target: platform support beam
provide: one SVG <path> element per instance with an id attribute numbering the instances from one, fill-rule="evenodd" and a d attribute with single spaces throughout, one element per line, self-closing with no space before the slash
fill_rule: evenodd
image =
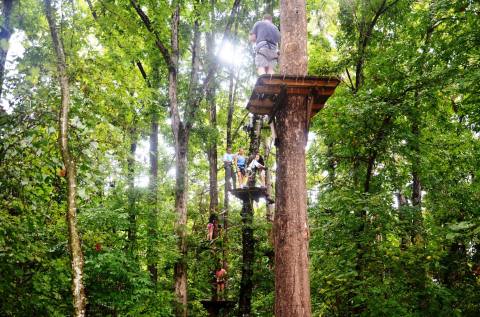
<path id="1" fill-rule="evenodd" d="M 253 287 L 253 283 L 252 279 L 253 273 L 254 249 L 253 226 L 253 211 L 252 200 L 249 196 L 243 199 L 243 205 L 241 213 L 242 219 L 242 270 L 239 299 L 239 316 L 243 317 L 247 317 L 251 316 L 251 302 Z"/>
<path id="2" fill-rule="evenodd" d="M 308 234 L 306 180 L 305 148 L 307 142 L 308 122 L 306 117 L 307 113 L 307 96 L 288 95 L 286 105 L 280 108 L 276 114 L 277 148 L 277 164 L 276 197 L 274 225 L 275 249 L 275 287 L 276 291 L 275 306 L 275 317 L 311 317 L 308 251 Z M 280 74 L 303 76 L 307 75 L 307 49 L 306 0 L 280 0 L 281 35 L 282 39 L 280 58 Z"/>

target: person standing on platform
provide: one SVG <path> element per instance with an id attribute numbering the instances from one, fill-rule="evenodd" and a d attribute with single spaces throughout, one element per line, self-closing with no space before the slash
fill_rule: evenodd
<path id="1" fill-rule="evenodd" d="M 256 173 L 251 177 L 255 177 L 254 175 L 258 172 L 261 182 L 261 187 L 265 187 L 265 169 L 266 169 L 264 161 L 262 157 L 257 153 L 254 158 L 250 163 L 248 167 L 248 170 L 253 171 L 251 172 Z"/>
<path id="2" fill-rule="evenodd" d="M 237 170 L 237 176 L 239 188 L 240 188 L 244 187 L 245 183 L 246 175 L 246 159 L 244 155 L 244 149 L 240 148 L 237 155 L 236 155 L 234 160 Z"/>
<path id="3" fill-rule="evenodd" d="M 227 147 L 227 153 L 224 154 L 223 159 L 226 178 L 226 182 L 228 183 L 227 187 L 229 191 L 232 187 L 231 183 L 232 185 L 233 183 L 233 189 L 237 188 L 236 187 L 235 171 L 233 167 L 235 159 L 235 155 L 231 153 L 231 147 Z"/>
<path id="4" fill-rule="evenodd" d="M 262 21 L 256 22 L 250 32 L 249 39 L 252 43 L 255 43 L 255 54 L 256 52 L 255 61 L 258 75 L 269 74 L 274 74 L 274 69 L 278 60 L 278 44 L 280 41 L 280 33 L 277 27 L 273 24 L 272 16 L 268 14 L 265 14 Z"/>

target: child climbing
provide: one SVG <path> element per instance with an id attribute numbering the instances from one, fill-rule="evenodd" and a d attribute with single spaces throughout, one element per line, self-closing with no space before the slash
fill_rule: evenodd
<path id="1" fill-rule="evenodd" d="M 240 148 L 237 155 L 235 157 L 235 164 L 237 168 L 238 186 L 240 188 L 245 187 L 246 179 L 246 159 L 244 155 L 244 149 Z"/>
<path id="2" fill-rule="evenodd" d="M 223 157 L 224 166 L 226 178 L 227 186 L 228 191 L 232 188 L 232 183 L 234 189 L 236 188 L 236 184 L 234 166 L 235 155 L 231 153 L 231 147 L 228 147 L 226 152 Z"/>
<path id="3" fill-rule="evenodd" d="M 215 273 L 217 288 L 217 296 L 221 298 L 225 297 L 224 296 L 224 294 L 226 278 L 227 271 L 222 267 L 223 268 L 218 269 Z"/>
<path id="4" fill-rule="evenodd" d="M 209 222 L 207 226 L 208 233 L 207 234 L 207 240 L 211 241 L 212 239 L 213 241 L 214 225 L 212 222 Z"/>
<path id="5" fill-rule="evenodd" d="M 257 153 L 254 158 L 250 163 L 247 169 L 253 172 L 253 177 L 255 177 L 255 173 L 259 172 L 261 183 L 261 187 L 265 187 L 265 170 L 266 168 L 264 164 L 265 164 L 263 158 Z"/>
<path id="6" fill-rule="evenodd" d="M 216 214 L 211 214 L 209 218 L 209 222 L 207 225 L 207 239 L 208 241 L 212 241 L 218 237 L 219 235 L 219 231 L 218 218 Z"/>

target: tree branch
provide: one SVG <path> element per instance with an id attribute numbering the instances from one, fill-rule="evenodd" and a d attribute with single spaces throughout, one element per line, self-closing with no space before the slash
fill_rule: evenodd
<path id="1" fill-rule="evenodd" d="M 130 0 L 130 2 L 133 7 L 141 19 L 147 30 L 155 36 L 155 43 L 162 55 L 168 68 L 176 71 L 176 64 L 173 62 L 171 54 L 166 46 L 162 42 L 158 33 L 153 27 L 150 19 L 144 11 L 140 7 L 136 0 Z"/>
<path id="2" fill-rule="evenodd" d="M 149 80 L 148 79 L 146 72 L 140 60 L 139 60 L 135 62 L 137 67 L 139 70 L 141 74 L 147 85 L 147 87 L 151 88 L 152 86 Z"/>
<path id="3" fill-rule="evenodd" d="M 91 0 L 86 0 L 87 3 L 92 14 L 92 18 L 93 16 L 94 20 L 97 20 L 98 17 L 96 12 L 93 8 L 93 6 Z"/>

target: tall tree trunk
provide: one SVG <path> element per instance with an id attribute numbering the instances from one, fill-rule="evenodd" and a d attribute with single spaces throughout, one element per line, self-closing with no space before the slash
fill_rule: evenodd
<path id="1" fill-rule="evenodd" d="M 270 168 L 267 168 L 265 172 L 265 182 L 266 192 L 269 198 L 273 197 L 272 173 Z M 266 166 L 269 166 L 267 162 L 270 150 L 271 138 L 269 137 L 263 141 L 263 147 L 264 159 Z M 273 223 L 274 208 L 274 204 L 268 202 L 267 206 L 266 219 L 269 223 Z M 270 230 L 268 234 L 273 246 L 273 232 Z"/>
<path id="2" fill-rule="evenodd" d="M 250 135 L 249 156 L 251 157 L 256 154 L 255 153 L 259 152 L 261 139 L 260 136 L 261 129 L 262 125 L 262 118 L 258 115 L 253 115 L 252 121 L 252 125 L 251 129 L 249 133 Z"/>
<path id="3" fill-rule="evenodd" d="M 247 317 L 251 315 L 251 301 L 253 290 L 253 283 L 252 279 L 253 275 L 253 268 L 255 249 L 255 242 L 253 236 L 253 217 L 254 219 L 252 200 L 250 199 L 244 199 L 241 215 L 242 217 L 242 272 L 239 299 L 239 317 Z M 260 144 L 261 120 L 260 116 L 254 114 L 253 118 L 252 125 L 249 135 L 250 139 L 249 156 L 251 157 L 259 151 Z M 248 187 L 253 187 L 255 182 L 255 178 L 249 181 Z"/>
<path id="4" fill-rule="evenodd" d="M 409 219 L 408 215 L 405 215 L 405 207 L 408 207 L 408 203 L 407 199 L 400 189 L 396 194 L 398 207 L 399 214 L 399 218 L 400 222 L 402 225 L 402 229 L 408 227 L 403 224 L 407 221 L 408 217 Z M 401 229 L 400 248 L 404 252 L 407 248 L 410 240 L 407 231 Z"/>
<path id="5" fill-rule="evenodd" d="M 412 116 L 412 135 L 413 137 L 411 147 L 413 156 L 411 168 L 412 176 L 412 194 L 411 198 L 412 202 L 412 207 L 414 208 L 413 221 L 413 229 L 411 232 L 411 240 L 412 244 L 419 244 L 423 242 L 423 217 L 421 211 L 422 195 L 421 191 L 420 172 L 421 156 L 420 151 L 420 128 L 419 123 L 420 111 Z M 416 93 L 416 99 L 419 94 Z"/>
<path id="6" fill-rule="evenodd" d="M 179 53 L 178 46 L 178 30 L 180 15 L 180 8 L 178 3 L 172 17 L 172 34 L 171 38 L 173 67 L 169 67 L 169 96 L 172 121 L 171 122 L 172 131 L 174 135 L 176 162 L 175 210 L 177 215 L 176 226 L 176 233 L 178 241 L 178 248 L 180 256 L 176 263 L 174 268 L 175 292 L 176 297 L 175 314 L 178 317 L 187 317 L 187 251 L 186 234 L 187 212 L 187 161 L 189 132 L 181 120 L 178 107 L 177 88 L 177 77 Z"/>
<path id="7" fill-rule="evenodd" d="M 239 301 L 239 317 L 247 317 L 251 316 L 251 302 L 253 287 L 252 277 L 253 275 L 253 268 L 255 244 L 253 233 L 253 208 L 251 200 L 244 200 L 241 214 L 242 218 L 242 274 L 240 286 Z"/>
<path id="8" fill-rule="evenodd" d="M 131 256 L 135 256 L 136 244 L 136 235 L 137 225 L 136 221 L 137 217 L 136 212 L 136 191 L 134 182 L 135 172 L 135 154 L 137 146 L 137 140 L 135 124 L 136 126 L 135 119 L 132 126 L 129 131 L 130 139 L 130 148 L 129 155 L 127 159 L 127 172 L 128 194 L 128 217 L 129 223 L 127 235 L 128 243 L 127 249 Z"/>
<path id="9" fill-rule="evenodd" d="M 57 60 L 57 68 L 61 90 L 61 106 L 59 120 L 59 145 L 64 165 L 65 165 L 67 182 L 67 214 L 66 214 L 69 236 L 69 244 L 72 274 L 72 293 L 74 310 L 72 314 L 76 317 L 81 317 L 85 316 L 86 298 L 83 281 L 84 261 L 81 245 L 81 239 L 77 228 L 76 205 L 76 189 L 77 185 L 76 178 L 76 164 L 69 147 L 68 133 L 69 127 L 68 123 L 70 102 L 69 85 L 65 55 L 62 42 L 58 34 L 56 27 L 55 19 L 50 0 L 44 0 L 45 12 L 48 23 Z"/>
<path id="10" fill-rule="evenodd" d="M 147 218 L 147 231 L 148 235 L 147 244 L 147 267 L 150 274 L 150 279 L 155 286 L 157 285 L 158 277 L 157 259 L 158 255 L 157 249 L 158 239 L 158 131 L 159 127 L 158 118 L 158 104 L 155 103 L 151 105 L 151 111 L 150 116 L 151 120 L 149 142 L 150 143 L 149 156 L 150 167 L 149 174 L 149 191 L 148 200 L 150 205 L 149 208 L 149 214 Z M 153 70 L 153 83 L 157 84 L 157 89 L 159 89 L 160 79 L 159 63 L 154 61 Z M 144 68 L 141 61 L 137 61 L 136 64 L 146 83 L 148 88 L 152 88 L 152 81 L 150 81 Z"/>
<path id="11" fill-rule="evenodd" d="M 274 242 L 273 229 L 274 228 L 270 227 L 267 232 L 269 246 L 272 248 L 265 253 L 269 260 L 269 266 L 273 268 L 275 256 L 274 251 Z M 271 169 L 267 167 L 265 171 L 265 183 L 267 198 L 272 199 L 273 195 L 272 174 Z M 267 201 L 266 210 L 266 219 L 269 224 L 273 224 L 273 218 L 275 210 L 275 205 L 271 201 Z M 264 154 L 264 158 L 265 166 L 268 166 L 268 159 L 270 150 L 271 138 L 269 137 L 263 141 Z"/>
<path id="12" fill-rule="evenodd" d="M 150 160 L 149 196 L 150 206 L 150 212 L 148 222 L 148 237 L 149 235 L 147 250 L 147 258 L 148 268 L 152 282 L 156 285 L 158 280 L 158 271 L 156 259 L 157 257 L 156 246 L 158 242 L 157 240 L 158 232 L 158 136 L 159 130 L 157 105 L 154 103 L 151 118 L 150 141 L 149 161 Z"/>
<path id="13" fill-rule="evenodd" d="M 229 210 L 229 190 L 235 186 L 236 179 L 235 174 L 231 165 L 225 168 L 224 200 L 224 204 L 222 217 L 224 233 L 223 238 L 223 253 L 224 267 L 228 272 L 228 264 L 227 260 L 228 248 Z M 231 148 L 232 144 L 232 137 L 231 135 L 234 107 L 236 95 L 235 91 L 236 89 L 236 85 L 234 85 L 234 69 L 232 66 L 229 70 L 229 83 L 228 106 L 227 124 L 226 143 L 226 149 Z M 237 30 L 238 23 L 235 23 L 235 29 L 234 34 L 236 34 Z"/>
<path id="14" fill-rule="evenodd" d="M 209 139 L 207 153 L 209 164 L 209 187 L 210 201 L 209 210 L 211 214 L 218 210 L 218 193 L 217 170 L 217 134 L 212 132 L 218 130 L 217 129 L 217 118 L 215 98 L 216 84 L 215 78 L 210 81 L 210 82 L 206 92 L 206 100 L 209 107 L 210 130 L 214 137 Z M 213 63 L 215 63 L 214 48 L 214 37 L 213 33 L 207 34 L 207 57 L 209 61 L 209 67 L 212 67 Z M 214 2 L 212 0 L 212 8 Z"/>
<path id="15" fill-rule="evenodd" d="M 306 114 L 306 98 L 302 96 L 288 96 L 286 103 L 278 112 L 276 118 L 276 127 L 278 143 L 277 156 L 277 172 L 274 228 L 275 244 L 275 317 L 311 316 L 308 250 L 308 234 L 306 178 L 305 149 L 308 129 Z M 281 35 L 282 39 L 280 69 L 280 74 L 304 76 L 307 72 L 307 34 L 306 5 L 305 0 L 281 0 L 280 5 Z"/>
<path id="16" fill-rule="evenodd" d="M 9 45 L 10 38 L 12 34 L 12 30 L 11 28 L 10 21 L 14 0 L 3 0 L 2 3 L 3 7 L 2 8 L 2 21 L 3 21 L 0 32 L 0 98 L 3 91 L 3 85 L 5 73 L 5 69 L 6 59 L 8 53 Z"/>
<path id="17" fill-rule="evenodd" d="M 181 255 L 175 264 L 174 272 L 175 284 L 175 292 L 177 301 L 176 310 L 176 317 L 187 317 L 187 247 L 186 234 L 187 212 L 187 184 L 188 176 L 187 172 L 188 132 L 182 129 L 180 129 L 175 148 L 176 160 L 176 179 L 175 202 L 175 209 L 177 214 L 176 231 L 178 242 L 178 248 Z"/>

